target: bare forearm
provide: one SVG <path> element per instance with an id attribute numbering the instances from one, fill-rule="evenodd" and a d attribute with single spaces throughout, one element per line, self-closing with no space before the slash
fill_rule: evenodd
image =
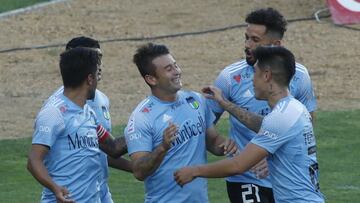
<path id="1" fill-rule="evenodd" d="M 248 111 L 227 100 L 223 100 L 219 102 L 220 105 L 233 116 L 237 119 L 243 124 L 250 129 L 257 133 L 260 129 L 263 118 L 263 117 L 255 113 L 251 112 Z"/>
<path id="2" fill-rule="evenodd" d="M 47 170 L 43 164 L 43 162 L 41 161 L 35 160 L 31 158 L 29 158 L 27 166 L 27 168 L 29 171 L 38 182 L 45 187 L 49 189 L 55 193 L 57 188 L 57 185 L 53 182 L 51 177 L 49 175 Z"/>
<path id="3" fill-rule="evenodd" d="M 165 148 L 160 144 L 155 150 L 148 154 L 134 161 L 133 162 L 132 164 L 134 175 L 136 178 L 142 181 L 154 172 L 160 165 L 164 158 L 166 154 L 168 149 Z"/>
<path id="4" fill-rule="evenodd" d="M 132 165 L 131 161 L 127 160 L 128 159 L 121 158 L 115 159 L 111 157 L 108 157 L 108 165 L 113 168 L 121 170 L 132 173 Z"/>
<path id="5" fill-rule="evenodd" d="M 221 144 L 225 142 L 225 138 L 220 136 L 213 137 L 207 136 L 206 141 L 207 150 L 213 154 L 217 156 L 223 156 L 224 154 L 224 148 L 220 146 Z"/>
<path id="6" fill-rule="evenodd" d="M 123 137 L 112 138 L 114 137 L 110 136 L 108 138 L 101 143 L 100 144 L 100 149 L 110 156 L 114 158 L 118 158 L 123 155 L 127 153 L 127 147 L 125 139 L 125 137 L 121 136 Z"/>

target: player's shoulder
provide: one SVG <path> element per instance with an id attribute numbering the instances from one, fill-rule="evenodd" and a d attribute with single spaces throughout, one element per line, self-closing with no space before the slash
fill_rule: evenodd
<path id="1" fill-rule="evenodd" d="M 296 70 L 295 74 L 299 76 L 309 76 L 309 73 L 306 67 L 303 65 L 297 62 L 296 62 L 295 66 Z"/>
<path id="2" fill-rule="evenodd" d="M 44 104 L 39 113 L 37 117 L 52 117 L 50 118 L 57 117 L 63 117 L 63 115 L 67 110 L 67 106 L 63 98 L 59 96 L 54 96 Z"/>
<path id="3" fill-rule="evenodd" d="M 288 97 L 283 99 L 278 102 L 270 114 L 267 115 L 264 119 L 264 123 L 271 125 L 275 124 L 276 126 L 280 126 L 283 128 L 288 128 L 294 124 L 300 117 L 303 113 L 305 108 L 300 102 L 291 96 Z"/>
<path id="4" fill-rule="evenodd" d="M 96 89 L 95 93 L 95 97 L 99 97 L 108 99 L 107 95 L 98 89 Z"/>
<path id="5" fill-rule="evenodd" d="M 101 91 L 97 89 L 96 88 L 95 95 L 93 102 L 96 102 L 101 104 L 103 103 L 107 103 L 105 104 L 109 103 L 109 99 L 106 94 L 105 94 Z"/>
<path id="6" fill-rule="evenodd" d="M 243 59 L 243 60 L 238 61 L 227 66 L 220 72 L 223 74 L 230 74 L 236 72 L 240 72 L 246 70 L 246 68 L 252 67 L 246 62 L 247 61 Z"/>

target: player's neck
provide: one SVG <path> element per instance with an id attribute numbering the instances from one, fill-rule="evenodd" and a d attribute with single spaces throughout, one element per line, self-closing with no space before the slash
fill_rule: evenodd
<path id="1" fill-rule="evenodd" d="M 72 102 L 76 104 L 82 108 L 83 108 L 87 100 L 87 96 L 86 92 L 85 92 L 80 88 L 64 88 L 64 95 L 69 98 Z"/>
<path id="2" fill-rule="evenodd" d="M 151 91 L 153 95 L 159 99 L 159 100 L 167 102 L 172 102 L 176 101 L 177 97 L 177 93 L 167 93 L 154 88 Z"/>
<path id="3" fill-rule="evenodd" d="M 284 98 L 290 95 L 288 88 L 277 88 L 273 90 L 274 91 L 269 92 L 268 99 L 267 98 L 268 102 L 268 103 L 271 108 L 272 110 L 273 108 L 278 102 L 280 100 L 283 98 Z"/>

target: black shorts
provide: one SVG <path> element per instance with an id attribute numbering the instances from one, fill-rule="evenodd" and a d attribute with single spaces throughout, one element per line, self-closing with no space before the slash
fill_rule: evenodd
<path id="1" fill-rule="evenodd" d="M 275 203 L 272 190 L 271 188 L 264 187 L 254 184 L 248 183 L 230 182 L 226 181 L 227 185 L 227 190 L 229 199 L 231 203 Z"/>

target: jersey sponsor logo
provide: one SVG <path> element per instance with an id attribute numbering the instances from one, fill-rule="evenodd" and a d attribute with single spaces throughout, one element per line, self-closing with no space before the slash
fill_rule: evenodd
<path id="1" fill-rule="evenodd" d="M 196 100 L 191 96 L 186 98 L 187 103 L 192 107 L 190 108 L 196 109 L 200 108 L 198 107 L 200 106 L 198 101 Z"/>
<path id="2" fill-rule="evenodd" d="M 97 136 L 90 136 L 84 135 L 86 136 L 80 136 L 76 133 L 73 137 L 70 135 L 67 136 L 68 140 L 68 144 L 69 150 L 81 149 L 88 148 L 97 148 L 99 147 L 98 140 Z"/>
<path id="3" fill-rule="evenodd" d="M 50 133 L 51 129 L 50 131 L 50 127 L 46 126 L 44 126 L 40 125 L 39 128 L 39 132 Z"/>
<path id="4" fill-rule="evenodd" d="M 232 78 L 238 83 L 240 83 L 241 79 L 241 75 L 236 75 Z"/>
<path id="5" fill-rule="evenodd" d="M 271 139 L 272 139 L 276 140 L 278 137 L 278 135 L 272 132 L 265 130 L 261 130 L 259 133 L 259 135 L 263 135 L 269 137 Z"/>
<path id="6" fill-rule="evenodd" d="M 193 137 L 195 137 L 204 133 L 206 128 L 204 120 L 202 116 L 200 115 L 198 115 L 198 119 L 195 121 L 189 119 L 183 122 L 179 128 L 179 130 L 175 133 L 176 139 L 172 142 L 172 146 L 180 145 L 181 144 L 188 141 L 189 140 Z"/>
<path id="7" fill-rule="evenodd" d="M 314 145 L 315 143 L 315 138 L 313 132 L 314 131 L 309 130 L 311 131 L 305 132 L 303 134 L 305 145 L 309 146 L 307 145 Z"/>
<path id="8" fill-rule="evenodd" d="M 130 134 L 128 135 L 129 141 L 137 140 L 141 138 L 142 137 L 140 133 L 132 133 L 134 134 Z"/>
<path id="9" fill-rule="evenodd" d="M 110 114 L 108 109 L 104 106 L 100 107 L 102 108 L 103 115 L 105 119 L 110 120 Z"/>
<path id="10" fill-rule="evenodd" d="M 127 132 L 129 133 L 133 133 L 135 130 L 134 124 L 134 120 L 132 117 L 129 121 L 127 128 Z"/>

